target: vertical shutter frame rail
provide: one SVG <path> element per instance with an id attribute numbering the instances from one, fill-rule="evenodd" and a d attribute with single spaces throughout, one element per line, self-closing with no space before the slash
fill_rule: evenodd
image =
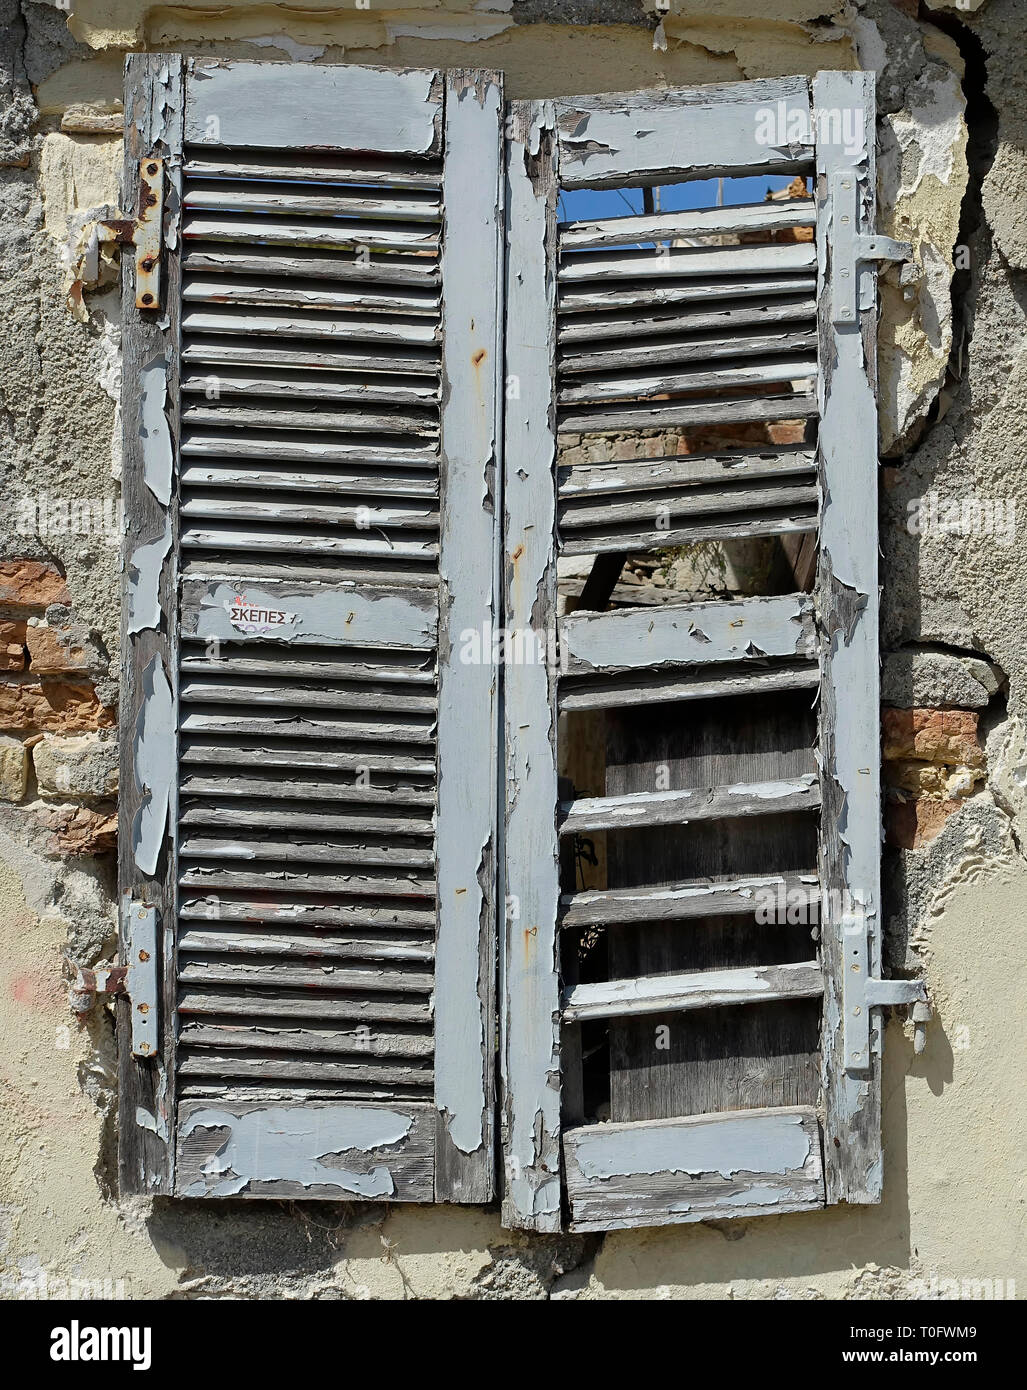
<path id="1" fill-rule="evenodd" d="M 579 819 L 643 815 L 628 797 L 557 804 L 557 679 L 552 670 L 508 665 L 504 675 L 507 787 L 505 857 L 509 910 L 503 940 L 503 1067 L 506 1181 L 505 1221 L 544 1232 L 561 1229 L 561 1151 L 573 1229 L 592 1230 L 818 1208 L 826 1201 L 872 1202 L 880 1199 L 880 1038 L 854 1071 L 844 1054 L 845 954 L 858 944 L 872 976 L 880 973 L 876 486 L 877 444 L 875 385 L 876 275 L 870 263 L 859 266 L 859 321 L 847 327 L 831 322 L 835 277 L 856 275 L 857 264 L 840 268 L 833 259 L 831 177 L 842 169 L 858 182 L 859 233 L 873 233 L 875 108 L 871 73 L 825 73 L 818 76 L 693 89 L 514 104 L 508 155 L 509 236 L 507 372 L 521 383 L 521 399 L 506 410 L 505 613 L 511 630 L 534 629 L 544 652 L 557 630 L 563 680 L 585 633 L 600 674 L 617 669 L 613 629 L 651 648 L 653 668 L 673 647 L 674 608 L 665 609 L 656 625 L 648 611 L 556 619 L 554 469 L 557 447 L 555 309 L 557 189 L 655 185 L 690 178 L 803 170 L 816 174 L 818 398 L 807 413 L 820 416 L 816 461 L 822 505 L 820 568 L 813 607 L 804 599 L 794 614 L 796 643 L 812 619 L 820 639 L 803 652 L 821 667 L 821 787 L 795 786 L 796 804 L 824 805 L 817 896 L 858 905 L 843 921 L 821 916 L 821 960 L 798 965 L 573 986 L 563 994 L 564 1018 L 642 1013 L 661 1007 L 824 994 L 821 1105 L 688 1115 L 675 1120 L 585 1125 L 560 1136 L 560 836 Z M 792 418 L 798 409 L 682 405 L 654 402 L 652 407 L 594 407 L 561 415 L 561 427 L 579 432 L 731 419 Z M 604 891 L 565 898 L 563 914 L 627 922 L 644 913 L 645 890 Z M 771 148 L 756 139 L 756 111 L 775 109 L 784 129 L 809 131 L 807 139 Z M 572 685 L 560 708 L 599 707 L 608 697 Z M 605 246 L 611 223 L 578 227 L 580 244 Z M 572 537 L 566 554 L 628 547 Z M 845 129 L 845 142 L 817 143 L 816 131 Z M 702 538 L 683 520 L 669 544 Z M 849 111 L 857 114 L 857 142 L 837 120 Z M 809 529 L 805 511 L 779 530 Z M 665 686 L 663 698 L 689 694 L 684 684 Z M 771 612 L 787 600 L 747 601 Z M 745 910 L 716 904 L 710 891 L 706 911 Z M 644 676 L 628 699 L 643 700 Z M 795 686 L 811 683 L 796 667 Z M 623 664 L 646 665 L 637 653 Z"/>
<path id="2" fill-rule="evenodd" d="M 490 664 L 460 661 L 462 633 L 492 627 L 499 545 L 496 495 L 502 466 L 498 439 L 502 80 L 495 74 L 237 63 L 132 54 L 126 64 L 126 189 L 131 190 L 141 156 L 165 160 L 166 315 L 135 313 L 132 275 L 126 271 L 124 389 L 127 515 L 121 786 L 127 826 L 120 854 L 124 959 L 131 954 L 131 908 L 153 908 L 160 919 L 162 981 L 159 1057 L 141 1062 L 121 1047 L 122 1123 L 120 1132 L 122 1190 L 190 1196 L 347 1197 L 484 1202 L 493 1194 L 494 889 L 498 693 Z M 196 652 L 196 641 L 235 645 L 241 678 L 256 686 L 256 723 L 278 719 L 271 689 L 262 704 L 259 681 L 281 660 L 310 711 L 298 724 L 361 733 L 353 714 L 339 719 L 332 714 L 356 698 L 360 704 L 359 681 L 397 680 L 382 709 L 425 708 L 423 653 L 438 665 L 432 833 L 439 849 L 436 883 L 427 899 L 434 920 L 434 948 L 294 932 L 288 909 L 260 888 L 260 874 L 247 868 L 244 828 L 219 867 L 219 839 L 209 811 L 181 824 L 191 864 L 177 865 L 178 728 L 208 729 L 203 738 L 217 745 L 217 716 L 195 701 L 233 702 L 231 669 L 210 679 L 211 662 L 193 656 L 182 671 L 191 703 L 179 710 L 179 632 Z M 403 285 L 430 282 L 418 262 L 382 258 L 363 277 L 381 285 L 378 302 L 331 290 L 330 281 L 360 282 L 360 260 L 331 260 L 333 246 L 395 244 L 390 222 L 351 223 L 340 231 L 301 219 L 368 198 L 351 186 L 389 182 L 441 190 L 436 220 L 443 227 L 436 447 L 413 459 L 414 473 L 380 474 L 374 459 L 389 452 L 346 442 L 370 421 L 382 394 L 375 311 L 424 292 Z M 273 276 L 318 277 L 325 290 L 293 292 L 291 280 L 277 281 L 287 304 L 311 294 L 319 314 L 260 307 L 256 344 L 293 395 L 303 381 L 288 371 L 308 365 L 313 398 L 336 380 L 317 368 L 362 374 L 360 390 L 341 385 L 341 400 L 353 400 L 293 426 L 266 412 L 234 417 L 245 433 L 225 431 L 239 398 L 276 386 L 275 376 L 232 375 L 233 323 L 215 329 L 214 366 L 245 393 L 206 414 L 185 398 L 192 439 L 214 426 L 210 463 L 202 456 L 180 467 L 179 340 L 181 339 L 183 159 L 197 170 L 190 188 L 211 188 L 229 235 L 225 254 L 210 239 L 209 219 L 189 281 L 203 311 L 203 274 L 227 274 L 211 285 L 207 302 L 273 305 Z M 257 987 L 238 1006 L 271 1047 L 317 1049 L 316 1032 L 296 1043 L 296 1030 L 336 1018 L 360 1022 L 360 994 L 339 1003 L 325 995 L 288 996 L 274 991 L 317 984 L 330 965 L 333 990 L 434 989 L 434 1084 L 428 1101 L 402 1100 L 403 1056 L 423 1056 L 423 1040 L 382 1036 L 378 1080 L 380 1099 L 357 1083 L 358 1068 L 227 1054 L 220 1073 L 216 1049 L 201 1068 L 176 1076 L 177 1010 L 186 990 L 208 994 L 199 1022 L 189 1022 L 190 1059 L 232 1033 L 204 1022 L 220 1008 L 219 980 Z M 394 496 L 428 495 L 417 471 L 435 457 L 441 502 L 437 547 L 328 542 L 304 579 L 304 554 L 289 552 L 289 527 L 353 525 L 353 508 L 245 502 L 245 489 L 287 487 L 348 494 L 358 502 L 364 477 L 373 492 L 383 479 Z M 399 851 L 392 886 L 324 831 L 325 845 L 303 844 L 309 871 L 278 876 L 293 881 L 290 894 L 386 892 L 394 896 L 379 925 L 422 929 L 420 852 Z M 357 834 L 375 830 L 372 813 L 346 818 L 348 795 L 318 805 L 321 784 L 301 785 L 318 760 L 300 759 L 288 794 L 316 804 L 272 813 L 234 803 L 232 825 L 277 825 L 263 856 L 289 856 L 290 826 L 352 824 Z M 384 750 L 332 754 L 332 767 L 425 775 L 424 756 L 392 756 L 387 740 L 415 735 L 424 715 L 361 716 L 369 730 L 380 728 Z M 291 633 L 253 648 L 225 615 L 226 596 L 252 584 L 250 603 L 295 610 Z M 254 903 L 214 899 L 214 912 L 191 911 L 177 924 L 176 882 L 184 875 L 196 909 L 205 876 L 250 885 Z M 237 567 L 230 541 L 219 559 L 208 468 L 228 490 L 223 515 L 243 517 L 235 550 L 251 548 L 260 564 Z M 346 931 L 379 911 L 333 897 L 313 912 L 308 905 L 298 924 Z M 421 1017 L 415 995 L 367 995 L 368 1019 Z M 184 473 L 197 507 L 187 514 L 192 558 L 180 581 L 179 490 Z M 425 350 L 394 351 L 383 368 L 427 371 Z M 330 688 L 302 687 L 324 669 L 333 680 L 349 678 L 359 684 L 340 702 Z M 259 782 L 261 773 L 243 766 L 250 796 L 282 796 L 281 781 Z M 269 1094 L 247 1099 L 246 1085 L 201 1084 L 203 1076 L 249 1077 Z M 317 1085 L 347 1084 L 354 1099 L 318 1097 Z M 321 464 L 309 426 L 334 432 Z M 293 240 L 330 249 L 300 251 L 301 262 L 286 263 Z M 262 219 L 253 232 L 234 232 L 254 207 Z M 390 673 L 376 654 L 396 648 L 400 665 Z M 432 180 L 418 172 L 418 161 L 443 159 Z M 350 186 L 341 196 L 318 192 L 333 179 Z M 402 506 L 374 524 L 403 526 Z M 421 809 L 399 833 L 423 833 Z M 436 555 L 426 589 L 417 568 Z M 384 419 L 384 428 L 403 428 L 402 410 Z M 296 1091 L 275 1078 L 309 1076 Z M 384 962 L 385 968 L 349 967 L 347 960 Z M 273 179 L 284 169 L 293 183 L 282 192 Z M 211 959 L 225 949 L 259 954 Z M 391 217 L 380 198 L 369 215 Z M 181 937 L 187 944 L 183 963 L 175 959 Z M 333 646 L 344 644 L 334 661 L 324 664 Z M 290 334 L 305 341 L 289 354 Z"/>

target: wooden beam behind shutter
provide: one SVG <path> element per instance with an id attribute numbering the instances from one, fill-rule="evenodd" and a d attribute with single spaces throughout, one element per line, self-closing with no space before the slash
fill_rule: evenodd
<path id="1" fill-rule="evenodd" d="M 151 674 L 141 642 L 129 644 L 126 691 L 146 690 L 142 729 L 162 738 L 163 768 L 173 770 L 160 882 L 126 878 L 130 902 L 156 896 L 164 930 L 163 1069 L 130 1060 L 130 1086 L 159 1093 L 163 1109 L 122 1111 L 127 1187 L 189 1195 L 487 1201 L 492 1192 L 492 1014 L 496 696 L 491 665 L 461 661 L 463 631 L 491 622 L 497 551 L 495 514 L 500 88 L 495 76 L 346 68 L 169 60 L 160 56 L 129 61 L 127 110 L 164 108 L 167 73 L 178 74 L 177 125 L 165 151 L 181 216 L 167 240 L 167 310 L 178 337 L 166 340 L 168 449 L 161 455 L 163 504 L 174 532 L 160 593 L 149 600 L 167 689 Z M 128 441 L 130 537 L 147 523 L 154 410 L 148 411 L 146 451 Z M 136 364 L 148 327 L 126 309 L 127 362 Z M 158 834 L 149 784 L 138 790 L 147 837 Z M 126 373 L 126 421 L 131 401 L 140 377 Z"/>

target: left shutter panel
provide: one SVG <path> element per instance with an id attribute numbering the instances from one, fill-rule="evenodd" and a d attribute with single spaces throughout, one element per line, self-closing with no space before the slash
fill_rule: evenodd
<path id="1" fill-rule="evenodd" d="M 185 1195 L 485 1201 L 491 1198 L 496 694 L 491 664 L 467 658 L 465 634 L 492 630 L 497 559 L 495 513 L 501 86 L 492 74 L 211 62 L 145 54 L 127 60 L 126 185 L 131 190 L 143 157 L 164 161 L 164 280 L 159 311 L 137 311 L 133 276 L 126 276 L 125 486 L 128 521 L 124 699 L 123 943 L 135 976 L 126 1013 L 138 1011 L 142 933 L 153 932 L 157 1056 L 122 1051 L 122 1187 Z"/>

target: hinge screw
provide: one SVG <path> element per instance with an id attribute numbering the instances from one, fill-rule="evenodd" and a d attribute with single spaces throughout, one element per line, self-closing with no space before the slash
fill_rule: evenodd
<path id="1" fill-rule="evenodd" d="M 145 304 L 151 304 L 153 301 L 153 295 L 148 292 L 141 295 L 142 302 Z"/>

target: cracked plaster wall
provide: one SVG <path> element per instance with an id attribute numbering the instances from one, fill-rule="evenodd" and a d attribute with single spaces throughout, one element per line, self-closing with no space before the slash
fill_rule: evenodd
<path id="1" fill-rule="evenodd" d="M 113 866 L 103 855 L 62 856 L 21 806 L 0 803 L 0 935 L 5 966 L 0 1012 L 0 1298 L 76 1280 L 134 1297 L 250 1296 L 536 1298 L 905 1296 L 911 1278 L 1018 1279 L 1027 1290 L 1023 1251 L 1016 1243 L 1025 1107 L 1011 1079 L 1027 1061 L 1017 1020 L 1027 798 L 1025 552 L 1018 526 L 1006 546 L 978 536 L 908 534 L 909 503 L 934 494 L 1016 499 L 1027 517 L 1022 467 L 1027 399 L 1024 0 L 986 0 L 968 7 L 900 0 L 674 0 L 660 15 L 635 0 L 449 0 L 341 9 L 331 0 L 306 0 L 302 10 L 272 4 L 150 5 L 124 0 L 76 0 L 70 17 L 47 0 L 0 0 L 0 270 L 4 283 L 0 340 L 0 560 L 31 558 L 64 573 L 79 623 L 116 656 L 117 552 L 97 538 L 36 537 L 17 530 L 11 498 L 44 491 L 109 496 L 117 493 L 118 310 L 109 282 L 69 305 L 80 235 L 94 210 L 116 206 L 120 142 L 109 130 L 119 109 L 123 52 L 142 47 L 299 61 L 498 66 L 514 96 L 626 89 L 863 66 L 878 73 L 881 230 L 913 242 L 921 277 L 903 284 L 894 269 L 883 276 L 880 348 L 885 695 L 895 705 L 976 709 L 987 768 L 924 847 L 886 851 L 891 964 L 924 964 L 939 1017 L 919 1058 L 899 1022 L 889 1025 L 885 1082 L 885 1202 L 879 1208 L 557 1240 L 504 1234 L 493 1211 L 288 1204 L 117 1202 L 108 1185 L 116 1114 L 111 1023 L 100 1013 L 80 1027 L 67 1011 L 61 957 L 95 961 L 111 951 Z"/>

